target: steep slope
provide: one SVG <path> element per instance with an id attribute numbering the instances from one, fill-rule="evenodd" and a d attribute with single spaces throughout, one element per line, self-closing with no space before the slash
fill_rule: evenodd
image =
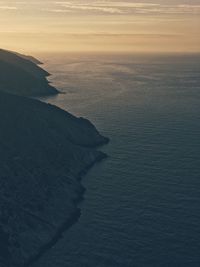
<path id="1" fill-rule="evenodd" d="M 33 260 L 44 249 L 43 247 L 49 244 L 63 226 L 68 224 L 77 213 L 76 202 L 83 190 L 78 179 L 81 172 L 97 161 L 105 157 L 103 153 L 95 150 L 93 147 L 97 145 L 106 143 L 108 140 L 100 135 L 93 125 L 87 120 L 76 118 L 70 114 L 58 108 L 38 101 L 3 93 L 0 94 L 0 199 L 0 266 L 22 266 L 32 258 Z"/>
<path id="2" fill-rule="evenodd" d="M 54 106 L 32 99 L 24 96 L 49 95 L 58 91 L 49 85 L 46 79 L 47 73 L 34 63 L 39 63 L 36 59 L 6 51 L 0 49 L 0 267 L 16 267 L 29 266 L 49 248 L 55 243 L 65 229 L 69 227 L 79 216 L 81 212 L 77 208 L 77 203 L 81 197 L 84 190 L 80 182 L 80 176 L 96 162 L 104 158 L 105 154 L 96 150 L 96 146 L 107 143 L 108 139 L 100 135 L 96 129 L 88 120 L 76 117 Z"/>
<path id="3" fill-rule="evenodd" d="M 43 63 L 36 58 L 32 56 L 28 55 L 26 55 L 16 52 L 8 51 L 15 54 L 19 56 L 32 62 L 36 64 L 37 65 L 42 65 Z"/>
<path id="4" fill-rule="evenodd" d="M 25 56 L 12 52 L 0 49 L 0 91 L 2 91 L 18 95 L 31 96 L 39 96 L 50 95 L 58 93 L 58 90 L 50 85 L 46 78 L 50 74 L 38 66 L 40 62 L 35 59 L 31 57 Z"/>

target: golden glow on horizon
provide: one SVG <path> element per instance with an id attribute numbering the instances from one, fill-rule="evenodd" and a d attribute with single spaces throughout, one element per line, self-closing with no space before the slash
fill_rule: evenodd
<path id="1" fill-rule="evenodd" d="M 176 0 L 165 5 L 163 0 L 156 0 L 140 2 L 138 1 L 121 1 L 117 0 L 107 1 L 85 0 L 63 1 L 53 1 L 47 0 L 42 2 L 29 0 L 31 1 L 0 1 L 0 47 L 7 49 L 16 50 L 24 52 L 61 51 L 70 51 L 135 52 L 200 52 L 200 37 L 199 33 L 200 23 L 200 0 L 184 1 Z"/>

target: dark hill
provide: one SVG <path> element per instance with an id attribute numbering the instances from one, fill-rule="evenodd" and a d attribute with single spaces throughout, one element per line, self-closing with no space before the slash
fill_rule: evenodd
<path id="1" fill-rule="evenodd" d="M 4 50 L 0 49 L 0 91 L 2 91 L 18 95 L 31 96 L 41 96 L 50 95 L 58 93 L 58 90 L 51 86 L 47 80 L 48 73 L 37 65 L 37 64 L 41 63 L 33 58 L 28 56 L 24 56 L 19 54 Z"/>
<path id="2" fill-rule="evenodd" d="M 105 154 L 96 150 L 95 147 L 108 142 L 108 139 L 101 136 L 94 126 L 86 119 L 75 117 L 69 113 L 56 107 L 39 101 L 14 94 L 34 95 L 43 93 L 48 95 L 50 88 L 44 77 L 48 74 L 32 62 L 10 52 L 0 50 L 0 267 L 19 267 L 28 266 L 54 244 L 61 235 L 79 216 L 81 212 L 77 208 L 77 202 L 81 197 L 83 190 L 79 177 L 96 162 L 104 158 Z M 4 91 L 12 92 L 12 94 L 6 93 Z"/>
<path id="3" fill-rule="evenodd" d="M 15 52 L 13 52 L 17 55 L 32 62 L 37 65 L 42 65 L 43 63 L 36 58 L 32 56 L 26 55 L 20 54 L 22 53 Z M 13 53 L 12 51 L 8 51 L 11 52 Z"/>
<path id="4" fill-rule="evenodd" d="M 92 124 L 86 120 L 76 118 L 70 114 L 58 108 L 38 101 L 3 93 L 0 93 L 0 204 L 0 266 L 21 266 L 32 256 L 37 255 L 43 245 L 48 244 L 55 235 L 61 225 L 71 219 L 77 211 L 76 206 L 74 201 L 79 198 L 82 188 L 78 180 L 79 174 L 97 161 L 101 159 L 105 156 L 103 153 L 96 151 L 93 147 L 107 142 L 108 140 L 100 135 Z"/>

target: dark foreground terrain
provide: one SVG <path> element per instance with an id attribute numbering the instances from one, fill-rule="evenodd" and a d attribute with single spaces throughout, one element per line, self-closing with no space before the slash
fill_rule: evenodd
<path id="1" fill-rule="evenodd" d="M 6 58 L 8 52 L 0 52 L 0 77 L 4 79 L 4 83 L 0 82 L 0 205 L 0 267 L 29 266 L 33 262 L 58 240 L 63 231 L 69 227 L 79 216 L 80 212 L 77 208 L 77 203 L 80 199 L 84 190 L 80 183 L 80 176 L 96 162 L 104 158 L 105 154 L 94 149 L 97 146 L 107 143 L 108 139 L 101 136 L 96 129 L 88 120 L 76 117 L 54 106 L 21 96 L 14 95 L 3 92 L 10 88 L 10 77 L 2 74 L 8 66 Z M 20 79 L 20 86 L 26 84 L 26 79 L 30 81 L 26 76 L 23 82 L 24 67 L 20 65 L 21 57 L 16 54 L 17 62 L 12 62 L 17 72 L 11 72 L 14 76 L 13 80 Z M 17 90 L 21 87 L 16 87 L 12 92 L 23 95 L 31 95 L 28 87 L 24 90 Z M 27 65 L 33 69 L 37 69 L 36 65 L 25 59 Z M 33 76 L 35 80 L 41 78 L 40 74 L 45 71 L 40 70 L 38 74 Z M 7 80 L 9 86 L 4 89 Z"/>

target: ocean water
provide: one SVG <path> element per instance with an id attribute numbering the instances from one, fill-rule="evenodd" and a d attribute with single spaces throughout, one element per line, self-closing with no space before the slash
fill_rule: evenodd
<path id="1" fill-rule="evenodd" d="M 93 167 L 84 178 L 83 183 L 87 190 L 84 197 L 84 201 L 80 204 L 82 214 L 78 222 L 64 234 L 62 239 L 33 266 L 38 267 L 178 267 L 200 267 L 200 74 L 200 55 L 81 55 L 57 55 L 46 55 L 41 57 L 45 63 L 44 67 L 53 74 L 50 78 L 54 85 L 65 93 L 44 100 L 52 103 L 78 116 L 82 116 L 91 120 L 104 135 L 110 137 L 111 141 L 109 145 L 102 148 L 110 157 Z"/>

